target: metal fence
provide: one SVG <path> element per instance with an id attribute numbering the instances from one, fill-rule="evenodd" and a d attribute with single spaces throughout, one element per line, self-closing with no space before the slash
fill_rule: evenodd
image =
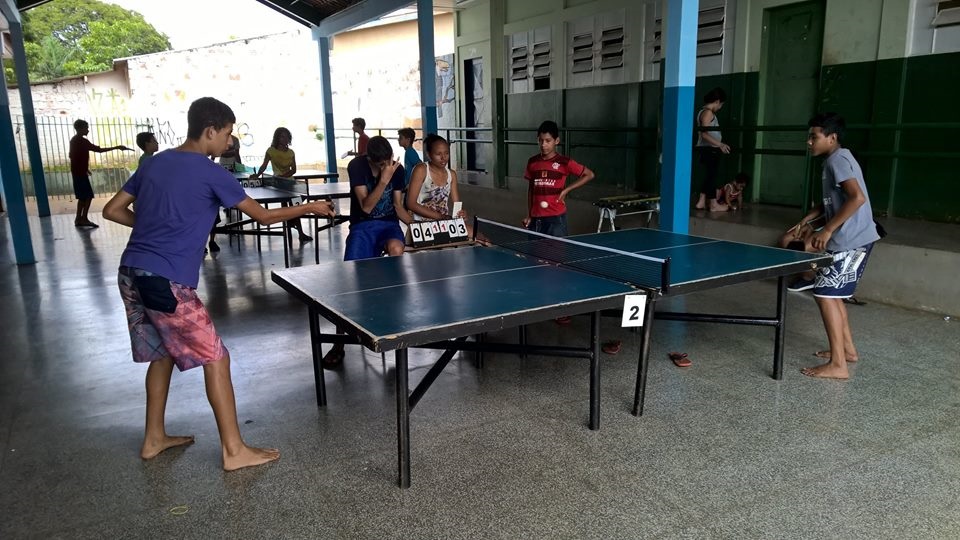
<path id="1" fill-rule="evenodd" d="M 89 124 L 88 140 L 100 147 L 123 145 L 133 148 L 135 152 L 114 151 L 102 153 L 91 153 L 90 165 L 91 181 L 96 195 L 111 195 L 118 191 L 136 167 L 141 152 L 136 146 L 136 135 L 147 130 L 153 133 L 162 146 L 180 145 L 184 137 L 178 136 L 169 121 L 157 118 L 104 117 L 86 119 Z M 73 199 L 72 177 L 70 172 L 69 149 L 70 140 L 76 133 L 73 127 L 74 119 L 69 117 L 38 117 L 36 122 L 42 162 L 48 194 L 53 199 Z M 35 197 L 33 177 L 28 154 L 24 117 L 14 116 L 15 141 L 24 190 L 28 198 Z"/>

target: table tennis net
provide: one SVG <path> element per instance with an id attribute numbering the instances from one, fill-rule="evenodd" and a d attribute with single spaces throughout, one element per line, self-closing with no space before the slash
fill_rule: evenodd
<path id="1" fill-rule="evenodd" d="M 606 247 L 592 245 L 566 238 L 555 237 L 476 217 L 475 224 L 475 234 L 477 239 L 489 242 L 494 245 L 544 261 L 645 289 L 658 289 L 666 292 L 669 286 L 669 259 L 664 259 L 641 255 Z"/>
<path id="2" fill-rule="evenodd" d="M 276 188 L 296 193 L 308 194 L 308 186 L 306 182 L 297 179 L 272 176 L 262 176 L 263 186 Z"/>

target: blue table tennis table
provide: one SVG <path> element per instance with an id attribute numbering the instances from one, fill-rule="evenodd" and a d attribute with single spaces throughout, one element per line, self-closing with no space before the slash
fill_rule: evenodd
<path id="1" fill-rule="evenodd" d="M 600 379 L 599 322 L 603 311 L 622 308 L 625 296 L 644 292 L 647 297 L 635 389 L 633 415 L 642 415 L 653 318 L 771 326 L 775 328 L 773 378 L 781 379 L 786 293 L 784 276 L 830 264 L 832 257 L 648 229 L 625 230 L 563 238 L 551 237 L 477 218 L 473 231 L 493 245 L 466 247 L 347 262 L 332 261 L 313 266 L 272 271 L 272 280 L 307 305 L 318 406 L 326 405 L 322 360 L 324 344 L 358 343 L 375 352 L 395 351 L 396 366 L 399 484 L 403 489 L 410 486 L 410 452 L 409 413 L 458 351 L 502 352 L 588 359 L 590 364 L 589 429 L 599 429 Z M 775 317 L 657 312 L 655 307 L 659 299 L 738 283 L 778 277 Z M 585 347 L 498 343 L 491 343 L 479 338 L 486 333 L 588 312 L 591 316 L 591 335 Z M 443 353 L 411 394 L 408 382 L 408 348 L 442 349 Z M 320 316 L 332 323 L 347 334 L 325 334 L 320 331 Z"/>
<path id="2" fill-rule="evenodd" d="M 310 186 L 307 181 L 302 181 L 298 178 L 289 179 L 267 176 L 251 184 L 248 173 L 234 173 L 235 177 L 240 181 L 246 194 L 262 205 L 279 203 L 283 206 L 324 199 L 333 201 L 339 199 L 349 199 L 351 190 L 349 183 L 331 182 Z M 292 233 L 287 222 L 281 222 L 281 231 L 276 231 L 258 226 L 252 230 L 245 230 L 244 226 L 255 223 L 252 219 L 242 219 L 236 209 L 228 209 L 228 222 L 215 228 L 215 232 L 231 235 L 252 235 L 257 237 L 257 249 L 261 249 L 260 236 L 283 236 L 284 262 L 285 268 L 290 266 L 290 249 Z M 328 230 L 349 220 L 349 214 L 338 214 L 332 218 L 310 215 L 301 217 L 311 220 L 315 237 L 321 230 Z M 311 178 L 335 178 L 337 173 L 315 173 L 322 176 L 307 176 L 307 180 Z M 315 261 L 319 263 L 319 245 L 315 242 L 314 247 Z M 319 220 L 326 220 L 325 224 L 321 225 Z"/>

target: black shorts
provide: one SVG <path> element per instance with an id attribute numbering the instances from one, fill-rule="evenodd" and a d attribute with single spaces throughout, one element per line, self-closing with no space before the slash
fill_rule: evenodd
<path id="1" fill-rule="evenodd" d="M 73 181 L 74 193 L 76 199 L 81 200 L 88 200 L 94 198 L 94 192 L 88 175 L 82 175 L 72 174 Z"/>

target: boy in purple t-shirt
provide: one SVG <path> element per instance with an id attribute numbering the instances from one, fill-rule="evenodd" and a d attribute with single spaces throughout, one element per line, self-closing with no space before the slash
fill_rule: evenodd
<path id="1" fill-rule="evenodd" d="M 278 450 L 248 447 L 240 435 L 230 371 L 230 357 L 196 291 L 206 238 L 221 207 L 235 207 L 262 224 L 276 223 L 310 213 L 331 217 L 335 214 L 329 202 L 319 201 L 303 205 L 267 210 L 247 195 L 233 176 L 208 158 L 220 155 L 230 144 L 235 116 L 229 106 L 209 96 L 193 102 L 189 108 L 187 140 L 180 146 L 157 154 L 143 164 L 103 209 L 104 218 L 133 228 L 121 260 L 118 281 L 127 316 L 134 362 L 150 362 L 146 377 L 147 403 L 146 428 L 140 456 L 147 461 L 169 448 L 193 443 L 193 436 L 169 436 L 165 431 L 164 412 L 174 364 L 181 371 L 202 365 L 208 398 L 216 418 L 221 441 L 223 468 L 228 471 L 270 462 L 279 458 Z M 136 200 L 136 212 L 130 209 Z"/>

